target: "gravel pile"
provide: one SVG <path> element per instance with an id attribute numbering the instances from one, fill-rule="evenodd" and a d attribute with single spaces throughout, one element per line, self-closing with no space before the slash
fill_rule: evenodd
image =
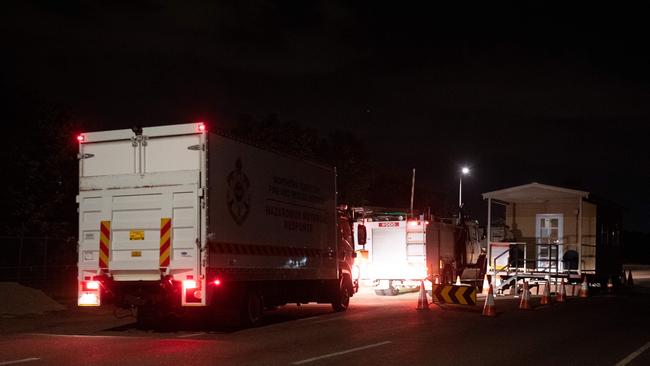
<path id="1" fill-rule="evenodd" d="M 14 282 L 0 282 L 0 315 L 14 315 L 37 314 L 42 314 L 49 311 L 54 311 L 63 310 L 66 308 L 50 298 L 40 290 L 24 286 Z"/>

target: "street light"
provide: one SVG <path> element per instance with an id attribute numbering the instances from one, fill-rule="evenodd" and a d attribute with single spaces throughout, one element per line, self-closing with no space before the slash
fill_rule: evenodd
<path id="1" fill-rule="evenodd" d="M 465 166 L 461 168 L 461 174 L 459 177 L 459 208 L 462 208 L 462 178 L 464 175 L 468 175 L 470 173 L 470 169 L 467 167 Z"/>

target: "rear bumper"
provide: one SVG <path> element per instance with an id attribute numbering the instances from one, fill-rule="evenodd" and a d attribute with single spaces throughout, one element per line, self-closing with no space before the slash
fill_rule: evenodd
<path id="1" fill-rule="evenodd" d="M 114 294 L 116 305 L 124 308 L 128 308 L 142 306 L 155 305 L 161 303 L 173 303 L 174 291 L 175 286 L 164 281 L 110 281 L 110 287 Z M 180 289 L 178 292 L 179 305 L 180 303 Z"/>

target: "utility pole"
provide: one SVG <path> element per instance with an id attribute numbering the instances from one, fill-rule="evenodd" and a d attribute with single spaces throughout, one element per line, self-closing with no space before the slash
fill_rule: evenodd
<path id="1" fill-rule="evenodd" d="M 413 212 L 414 194 L 415 176 L 416 170 L 414 167 L 412 170 L 412 183 L 411 190 L 410 209 L 410 214 L 412 218 L 413 216 Z"/>

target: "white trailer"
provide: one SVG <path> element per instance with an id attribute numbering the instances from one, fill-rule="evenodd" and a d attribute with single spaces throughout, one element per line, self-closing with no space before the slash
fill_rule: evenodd
<path id="1" fill-rule="evenodd" d="M 335 310 L 345 310 L 356 288 L 351 273 L 354 257 L 351 219 L 347 212 L 337 209 L 335 170 L 281 154 L 264 150 L 208 131 L 203 123 L 184 124 L 86 133 L 79 135 L 79 225 L 78 302 L 79 306 L 99 306 L 103 299 L 110 299 L 123 308 L 137 308 L 138 321 L 154 321 L 158 315 L 194 307 L 213 307 L 217 310 L 236 311 L 243 323 L 256 323 L 265 308 L 291 303 L 322 302 L 331 303 Z"/>

